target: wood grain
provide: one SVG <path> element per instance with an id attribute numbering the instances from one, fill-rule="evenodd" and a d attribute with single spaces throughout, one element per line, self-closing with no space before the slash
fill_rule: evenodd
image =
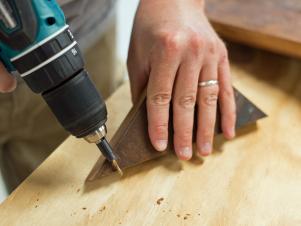
<path id="1" fill-rule="evenodd" d="M 280 53 L 287 54 L 292 56 L 301 57 L 301 0 L 270 0 L 266 1 L 258 0 L 222 0 L 206 0 L 206 12 L 210 20 L 214 27 L 221 36 L 230 40 L 247 44 L 257 47 L 263 48 Z"/>
<path id="2" fill-rule="evenodd" d="M 159 152 L 155 150 L 150 141 L 147 126 L 147 115 L 145 94 L 141 99 L 131 110 L 112 139 L 111 144 L 115 154 L 117 156 L 119 167 L 123 170 L 133 167 L 150 160 L 169 154 L 174 154 L 173 141 L 172 111 L 170 117 L 168 146 L 165 152 Z M 237 114 L 236 129 L 237 129 L 255 122 L 257 120 L 267 116 L 260 110 L 237 90 L 234 89 L 236 105 L 236 116 Z M 96 163 L 87 179 L 90 181 L 106 176 L 116 172 L 109 161 L 104 162 L 102 156 Z M 215 134 L 217 135 L 222 134 L 219 110 L 218 112 L 215 129 Z M 193 142 L 195 142 L 196 136 L 197 114 L 194 121 Z"/>
<path id="3" fill-rule="evenodd" d="M 211 157 L 185 162 L 179 161 L 172 155 L 129 169 L 123 179 L 110 177 L 88 183 L 84 182 L 100 154 L 96 147 L 71 137 L 58 148 L 0 207 L 0 225 L 7 226 L 41 226 L 55 226 L 59 225 L 78 226 L 96 225 L 111 226 L 193 226 L 197 225 L 216 226 L 242 225 L 247 226 L 261 225 L 268 226 L 301 226 L 301 220 L 301 103 L 301 62 L 287 58 L 263 52 L 251 51 L 254 52 L 243 59 L 240 54 L 232 59 L 232 70 L 235 86 L 269 115 L 269 117 L 257 123 L 257 128 L 244 128 L 237 139 L 223 144 L 222 140 L 216 140 L 216 144 L 219 148 Z M 108 124 L 110 138 L 113 135 L 131 107 L 128 83 L 108 100 L 109 119 Z M 162 197 L 161 204 L 156 203 Z M 242 49 L 243 54 L 247 51 Z"/>

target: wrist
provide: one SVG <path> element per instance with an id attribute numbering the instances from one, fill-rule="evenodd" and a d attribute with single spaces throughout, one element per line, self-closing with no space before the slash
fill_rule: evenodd
<path id="1" fill-rule="evenodd" d="M 205 9 L 205 0 L 189 0 L 190 2 L 199 6 L 203 9 Z M 163 2 L 161 3 L 166 3 L 166 0 L 151 0 L 153 1 L 150 1 L 154 3 L 158 3 Z M 140 0 L 140 3 L 150 3 L 150 2 L 149 0 Z M 170 2 L 169 5 L 172 5 L 172 2 Z M 186 4 L 188 2 L 187 0 Z M 175 0 L 170 0 L 173 1 Z"/>
<path id="2" fill-rule="evenodd" d="M 200 6 L 204 11 L 205 8 L 205 4 L 206 0 L 194 0 L 194 2 Z"/>

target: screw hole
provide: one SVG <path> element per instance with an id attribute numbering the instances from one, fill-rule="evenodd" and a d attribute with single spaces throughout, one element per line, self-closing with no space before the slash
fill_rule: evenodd
<path id="1" fill-rule="evenodd" d="M 46 19 L 46 23 L 50 26 L 55 24 L 56 22 L 56 21 L 54 17 L 49 17 Z"/>

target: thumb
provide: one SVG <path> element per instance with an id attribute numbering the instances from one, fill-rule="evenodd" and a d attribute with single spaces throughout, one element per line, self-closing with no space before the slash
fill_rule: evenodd
<path id="1" fill-rule="evenodd" d="M 0 92 L 3 93 L 11 92 L 16 88 L 16 84 L 17 84 L 16 80 L 6 69 L 4 65 L 0 62 Z"/>

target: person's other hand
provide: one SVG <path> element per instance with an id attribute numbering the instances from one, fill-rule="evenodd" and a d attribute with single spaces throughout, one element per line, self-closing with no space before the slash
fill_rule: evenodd
<path id="1" fill-rule="evenodd" d="M 133 101 L 136 102 L 144 88 L 147 84 L 147 99 L 148 129 L 151 142 L 158 151 L 163 151 L 167 148 L 169 112 L 171 104 L 173 109 L 174 143 L 175 151 L 180 159 L 187 160 L 192 157 L 192 137 L 195 103 L 198 107 L 197 134 L 197 150 L 199 154 L 205 156 L 211 153 L 213 140 L 218 97 L 222 116 L 222 129 L 225 137 L 229 139 L 235 136 L 234 124 L 236 120 L 234 95 L 231 83 L 229 64 L 225 45 L 213 30 L 204 13 L 204 3 L 200 0 L 175 0 L 171 1 L 161 0 L 141 0 L 134 23 L 128 58 L 128 67 Z M 198 82 L 218 79 L 219 85 L 204 87 L 198 87 Z"/>
<path id="2" fill-rule="evenodd" d="M 16 79 L 6 70 L 5 66 L 1 63 L 0 64 L 0 92 L 3 93 L 12 92 L 16 87 L 16 83 L 17 85 Z"/>

